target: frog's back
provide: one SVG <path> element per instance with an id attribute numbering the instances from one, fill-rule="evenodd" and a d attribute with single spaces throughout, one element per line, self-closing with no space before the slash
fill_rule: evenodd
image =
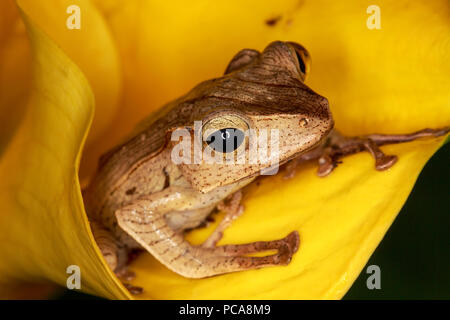
<path id="1" fill-rule="evenodd" d="M 105 214 L 109 214 L 106 209 L 111 210 L 125 202 L 130 201 L 141 194 L 150 193 L 158 191 L 164 183 L 165 177 L 163 167 L 164 159 L 168 155 L 163 152 L 167 142 L 168 129 L 177 126 L 180 119 L 172 107 L 177 104 L 174 101 L 149 117 L 140 124 L 136 128 L 123 143 L 115 147 L 100 157 L 97 171 L 84 193 L 86 209 L 89 216 L 96 219 Z M 140 187 L 137 187 L 138 182 Z"/>

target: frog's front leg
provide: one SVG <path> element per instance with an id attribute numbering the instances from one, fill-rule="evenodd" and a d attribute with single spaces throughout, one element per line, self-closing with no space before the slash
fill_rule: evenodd
<path id="1" fill-rule="evenodd" d="M 393 166 L 398 160 L 397 156 L 393 155 L 386 155 L 379 147 L 384 145 L 408 142 L 421 138 L 442 136 L 446 134 L 450 131 L 450 127 L 435 129 L 425 129 L 409 134 L 390 135 L 384 134 L 373 134 L 364 136 L 350 137 L 344 136 L 334 129 L 330 134 L 326 141 L 321 145 L 291 161 L 287 165 L 286 177 L 291 177 L 295 172 L 295 167 L 301 163 L 309 160 L 318 159 L 319 166 L 317 174 L 322 177 L 329 175 L 340 162 L 339 160 L 345 156 L 363 151 L 367 151 L 372 155 L 375 160 L 375 169 L 380 171 L 385 170 Z"/>
<path id="2" fill-rule="evenodd" d="M 237 245 L 226 245 L 214 247 L 194 246 L 185 240 L 182 233 L 176 231 L 167 223 L 165 215 L 173 211 L 186 210 L 192 210 L 194 204 L 189 202 L 191 198 L 186 196 L 186 191 L 176 191 L 172 186 L 160 192 L 135 201 L 134 203 L 116 211 L 116 216 L 119 226 L 162 263 L 171 270 L 183 276 L 190 278 L 202 278 L 232 272 L 253 269 L 268 266 L 285 265 L 289 263 L 293 254 L 297 251 L 299 243 L 298 232 L 293 232 L 283 239 L 272 241 L 262 241 Z M 276 254 L 260 257 L 250 257 L 245 255 L 252 253 L 269 251 L 270 250 L 277 250 Z"/>
<path id="3" fill-rule="evenodd" d="M 232 222 L 236 219 L 243 213 L 244 209 L 243 205 L 241 203 L 242 195 L 242 191 L 240 190 L 231 195 L 230 197 L 224 200 L 217 205 L 218 210 L 225 212 L 225 216 L 218 225 L 208 239 L 201 245 L 206 248 L 214 248 L 223 236 L 223 232 L 230 226 Z"/>

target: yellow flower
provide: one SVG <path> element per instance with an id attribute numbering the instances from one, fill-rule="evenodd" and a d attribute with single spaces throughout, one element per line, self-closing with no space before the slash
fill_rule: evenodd
<path id="1" fill-rule="evenodd" d="M 313 63 L 308 85 L 329 99 L 337 128 L 349 135 L 371 133 L 397 133 L 450 125 L 450 22 L 447 15 L 450 5 L 448 1 L 379 1 L 381 29 L 367 28 L 367 5 L 360 1 L 190 1 L 153 1 L 57 0 L 49 1 L 17 0 L 19 11 L 11 0 L 0 4 L 0 275 L 0 295 L 25 282 L 52 282 L 65 286 L 68 265 L 80 266 L 82 291 L 105 297 L 124 299 L 132 297 L 108 268 L 93 239 L 83 205 L 78 175 L 79 161 L 82 184 L 92 175 L 99 155 L 113 145 L 142 118 L 168 101 L 184 93 L 200 81 L 221 75 L 232 55 L 244 47 L 262 49 L 272 40 L 288 40 L 302 43 L 311 52 Z M 186 279 L 171 272 L 147 254 L 140 256 L 130 267 L 138 274 L 132 284 L 144 287 L 145 293 L 135 298 L 199 298 L 338 299 L 345 294 L 396 217 L 426 162 L 446 139 L 439 138 L 386 147 L 386 152 L 399 155 L 399 162 L 387 172 L 376 172 L 369 154 L 363 153 L 348 157 L 331 176 L 322 179 L 315 176 L 316 164 L 305 164 L 290 181 L 278 176 L 262 179 L 260 185 L 253 184 L 245 190 L 245 214 L 228 229 L 221 243 L 240 243 L 278 238 L 294 229 L 300 232 L 301 246 L 290 265 L 236 273 L 199 280 Z M 76 4 L 81 9 L 81 30 L 66 28 L 67 6 Z M 190 233 L 189 240 L 197 244 L 211 232 L 210 228 Z"/>

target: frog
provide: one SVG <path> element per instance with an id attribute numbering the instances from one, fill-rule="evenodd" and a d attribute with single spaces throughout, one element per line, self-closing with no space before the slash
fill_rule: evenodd
<path id="1" fill-rule="evenodd" d="M 328 100 L 308 87 L 305 82 L 310 70 L 311 60 L 309 52 L 299 43 L 288 41 L 273 41 L 264 50 L 242 49 L 231 59 L 222 76 L 201 82 L 186 94 L 167 104 L 138 126 L 123 142 L 100 157 L 97 171 L 84 192 L 85 206 L 96 242 L 109 267 L 121 278 L 128 289 L 134 293 L 142 292 L 142 288 L 133 287 L 126 282 L 136 276 L 126 268 L 132 251 L 147 251 L 170 270 L 184 277 L 198 279 L 229 273 L 290 264 L 300 245 L 299 230 L 288 230 L 277 239 L 240 244 L 218 244 L 227 228 L 243 213 L 242 190 L 259 176 L 269 174 L 275 158 L 276 165 L 286 169 L 286 178 L 292 177 L 297 167 L 306 161 L 317 160 L 319 165 L 317 174 L 321 177 L 329 175 L 345 156 L 366 150 L 375 158 L 375 169 L 381 171 L 389 169 L 398 161 L 397 156 L 383 154 L 380 145 L 405 142 L 424 137 L 438 137 L 448 133 L 449 128 L 425 129 L 413 133 L 396 135 L 376 134 L 348 138 L 336 130 Z M 182 132 L 194 140 L 199 137 L 200 150 L 208 150 L 220 160 L 229 155 L 244 154 L 255 142 L 243 133 L 248 131 L 261 132 L 268 129 L 277 131 L 277 147 L 271 155 L 257 161 L 249 161 L 248 155 L 240 162 L 192 160 L 192 156 L 182 157 L 185 161 L 175 161 L 174 150 L 181 145 L 173 139 L 174 133 Z M 194 245 L 185 240 L 186 231 L 203 226 L 213 213 L 219 210 L 226 214 L 211 234 L 202 244 Z M 189 153 L 189 146 L 180 153 Z"/>

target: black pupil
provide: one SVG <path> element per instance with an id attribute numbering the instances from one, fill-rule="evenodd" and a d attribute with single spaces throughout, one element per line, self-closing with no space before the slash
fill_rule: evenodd
<path id="1" fill-rule="evenodd" d="M 306 72 L 306 67 L 301 56 L 298 51 L 294 51 L 296 52 L 296 54 L 298 61 L 301 72 L 304 73 Z"/>
<path id="2" fill-rule="evenodd" d="M 241 130 L 234 128 L 227 128 L 221 129 L 216 131 L 208 137 L 206 141 L 210 147 L 219 152 L 226 153 L 232 152 L 240 146 L 244 139 L 244 134 Z"/>

